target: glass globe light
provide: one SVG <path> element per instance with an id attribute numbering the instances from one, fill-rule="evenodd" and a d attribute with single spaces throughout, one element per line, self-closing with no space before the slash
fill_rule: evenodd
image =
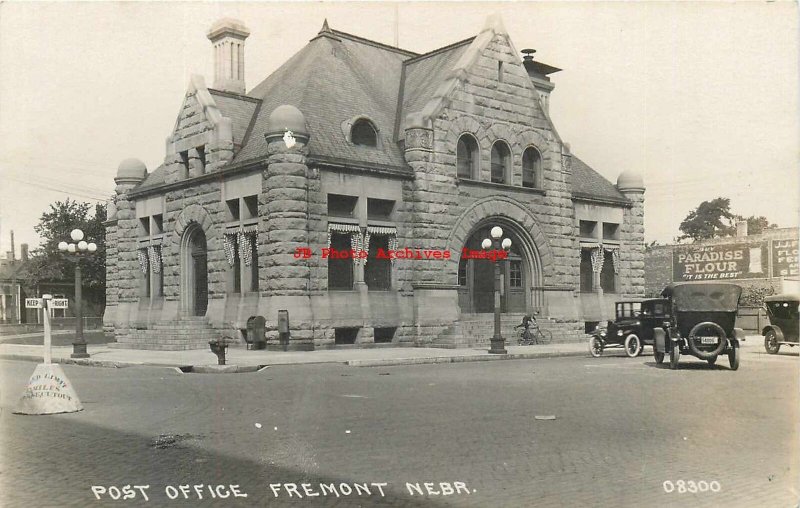
<path id="1" fill-rule="evenodd" d="M 68 252 L 72 253 L 76 252 L 76 245 L 73 243 L 69 243 L 67 247 Z"/>
<path id="2" fill-rule="evenodd" d="M 493 238 L 495 239 L 499 239 L 503 234 L 503 230 L 500 226 L 496 226 L 492 228 L 490 233 Z"/>
<path id="3" fill-rule="evenodd" d="M 68 246 L 67 242 L 63 241 L 60 241 L 58 245 L 58 250 L 63 252 L 68 250 Z"/>
<path id="4" fill-rule="evenodd" d="M 502 248 L 505 250 L 509 250 L 512 244 L 512 242 L 510 238 L 505 238 L 502 242 Z"/>
<path id="5" fill-rule="evenodd" d="M 88 247 L 87 241 L 81 240 L 77 245 L 78 250 L 82 251 L 86 251 Z"/>
<path id="6" fill-rule="evenodd" d="M 70 234 L 71 237 L 73 241 L 77 242 L 83 239 L 84 238 L 84 234 L 82 230 L 78 229 L 73 229 Z"/>
<path id="7" fill-rule="evenodd" d="M 483 240 L 481 245 L 483 249 L 489 249 L 492 245 L 492 241 L 489 239 L 487 238 Z"/>
<path id="8" fill-rule="evenodd" d="M 97 249 L 97 245 L 93 242 L 92 242 L 88 244 L 88 251 L 91 253 L 96 251 Z"/>

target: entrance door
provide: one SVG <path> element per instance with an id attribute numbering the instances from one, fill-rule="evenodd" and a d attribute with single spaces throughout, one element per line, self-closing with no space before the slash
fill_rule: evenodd
<path id="1" fill-rule="evenodd" d="M 208 284 L 207 249 L 205 233 L 200 227 L 193 226 L 186 234 L 183 246 L 182 271 L 182 286 L 183 312 L 189 315 L 205 316 L 208 304 Z"/>
<path id="2" fill-rule="evenodd" d="M 206 251 L 193 253 L 193 269 L 195 276 L 194 307 L 194 315 L 199 316 L 204 316 L 207 310 L 208 296 L 207 258 Z"/>

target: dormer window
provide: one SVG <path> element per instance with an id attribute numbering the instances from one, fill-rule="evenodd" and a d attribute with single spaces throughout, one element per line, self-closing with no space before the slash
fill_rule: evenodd
<path id="1" fill-rule="evenodd" d="M 377 132 L 371 123 L 365 119 L 360 119 L 353 124 L 351 131 L 351 140 L 354 145 L 368 146 L 373 147 L 377 147 Z"/>

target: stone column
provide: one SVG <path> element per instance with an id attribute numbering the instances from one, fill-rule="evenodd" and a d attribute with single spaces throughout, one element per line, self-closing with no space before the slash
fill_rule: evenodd
<path id="1" fill-rule="evenodd" d="M 632 207 L 624 209 L 622 232 L 622 248 L 620 252 L 620 275 L 624 275 L 625 280 L 621 280 L 622 292 L 630 296 L 644 296 L 645 289 L 644 266 L 644 198 L 645 188 L 641 176 L 625 171 L 618 179 L 617 187 L 622 194 L 631 201 Z"/>

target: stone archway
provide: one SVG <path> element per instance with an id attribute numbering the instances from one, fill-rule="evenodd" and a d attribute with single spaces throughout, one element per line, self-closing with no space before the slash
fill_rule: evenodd
<path id="1" fill-rule="evenodd" d="M 180 238 L 179 248 L 180 270 L 180 314 L 186 316 L 204 316 L 207 310 L 209 295 L 208 264 L 208 234 L 212 221 L 204 207 L 194 204 L 184 209 L 176 220 L 175 232 Z"/>
<path id="2" fill-rule="evenodd" d="M 511 260 L 503 269 L 503 279 L 507 287 L 506 295 L 513 295 L 510 300 L 507 296 L 503 304 L 504 311 L 518 312 L 545 309 L 543 288 L 552 263 L 553 256 L 548 242 L 538 223 L 529 210 L 510 198 L 496 196 L 476 202 L 460 216 L 448 240 L 448 248 L 456 254 L 450 265 L 456 283 L 467 287 L 460 290 L 459 302 L 462 312 L 487 312 L 486 294 L 487 288 L 476 288 L 477 283 L 486 286 L 491 280 L 492 286 L 488 291 L 493 292 L 493 276 L 488 276 L 483 269 L 475 270 L 474 265 L 465 273 L 465 264 L 461 262 L 462 248 L 477 248 L 489 229 L 496 225 L 504 229 L 504 236 L 511 238 L 513 243 L 512 258 L 518 265 L 519 273 L 513 276 L 522 279 L 515 288 L 511 288 L 512 271 Z M 513 296 L 516 290 L 522 291 L 519 295 Z"/>

